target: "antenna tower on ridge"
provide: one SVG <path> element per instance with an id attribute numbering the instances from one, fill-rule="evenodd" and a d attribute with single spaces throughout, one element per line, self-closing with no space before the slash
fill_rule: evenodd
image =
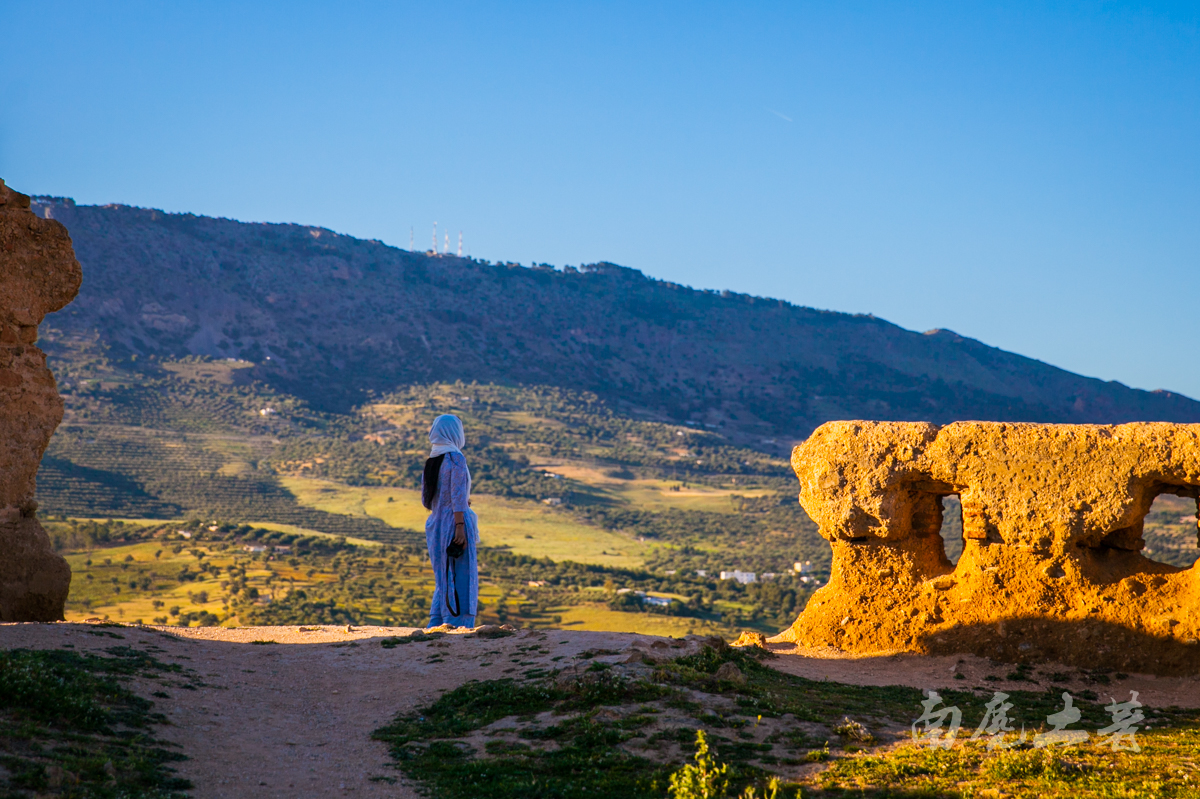
<path id="1" fill-rule="evenodd" d="M 432 242 L 433 240 L 432 248 L 431 252 L 436 255 L 437 253 L 437 224 L 436 220 L 433 224 L 433 235 Z"/>
<path id="2" fill-rule="evenodd" d="M 443 254 L 448 253 L 449 241 L 448 232 L 444 234 L 444 239 Z"/>
<path id="3" fill-rule="evenodd" d="M 414 228 L 410 227 L 410 245 L 409 250 L 411 253 L 414 249 L 415 245 L 414 237 L 415 233 Z"/>
<path id="4" fill-rule="evenodd" d="M 458 241 L 458 247 L 457 254 L 460 259 L 463 255 L 463 234 L 461 230 L 460 231 Z"/>

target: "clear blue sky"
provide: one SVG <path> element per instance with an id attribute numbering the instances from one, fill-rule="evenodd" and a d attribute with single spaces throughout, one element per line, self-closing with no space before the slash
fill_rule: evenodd
<path id="1" fill-rule="evenodd" d="M 1088 375 L 1200 395 L 1200 4 L 887 2 L 457 4 L 250 2 L 40 2 L 0 2 L 0 175 L 18 190 L 254 220 L 310 223 L 407 248 L 411 226 L 419 248 L 428 248 L 434 220 L 480 258 L 561 265 L 609 260 L 681 283 L 779 297 L 814 307 L 875 314 L 915 330 L 942 327 Z"/>

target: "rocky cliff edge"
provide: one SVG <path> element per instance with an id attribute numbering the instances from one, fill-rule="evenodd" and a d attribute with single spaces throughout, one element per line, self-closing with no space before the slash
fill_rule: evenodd
<path id="1" fill-rule="evenodd" d="M 0 179 L 0 621 L 45 621 L 61 619 L 72 575 L 64 559 L 56 554 L 36 517 L 35 480 L 41 457 L 63 414 L 63 404 L 43 352 L 36 346 L 38 326 L 46 314 L 66 306 L 78 292 L 83 277 L 66 228 L 56 221 L 40 218 L 30 210 L 30 198 L 7 187 Z"/>

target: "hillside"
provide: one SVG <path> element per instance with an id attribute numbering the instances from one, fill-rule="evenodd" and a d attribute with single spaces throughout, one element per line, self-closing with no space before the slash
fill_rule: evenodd
<path id="1" fill-rule="evenodd" d="M 406 387 L 350 414 L 325 414 L 258 384 L 234 385 L 245 363 L 143 359 L 116 366 L 91 347 L 52 335 L 43 342 L 64 388 L 66 419 L 53 439 L 38 478 L 38 500 L 59 550 L 67 555 L 77 576 L 68 603 L 69 617 L 158 618 L 165 603 L 195 622 L 246 622 L 243 591 L 268 585 L 239 585 L 225 577 L 227 549 L 267 542 L 319 557 L 288 579 L 288 587 L 358 623 L 379 623 L 421 612 L 378 575 L 339 568 L 347 559 L 312 543 L 335 534 L 395 546 L 430 578 L 421 535 L 425 514 L 416 489 L 425 452 L 422 435 L 431 415 L 447 410 L 461 415 L 471 436 L 467 447 L 474 478 L 473 503 L 481 518 L 484 613 L 531 624 L 680 632 L 697 629 L 729 630 L 748 625 L 773 633 L 790 619 L 828 568 L 828 547 L 796 503 L 784 462 L 729 445 L 713 432 L 619 417 L 593 396 L 543 389 L 451 384 Z M 219 541 L 204 563 L 218 563 L 208 584 L 161 553 L 161 536 L 174 537 L 188 529 L 193 559 Z M 275 621 L 311 623 L 324 611 L 285 600 L 272 605 Z M 747 586 L 715 578 L 720 571 L 734 568 L 779 573 L 779 579 Z M 653 616 L 634 592 L 652 592 L 678 603 Z M 134 526 L 67 523 L 68 519 L 136 518 Z M 128 558 L 151 565 L 128 575 L 110 570 L 131 568 Z M 808 576 L 791 573 L 796 559 L 812 563 Z"/>
<path id="2" fill-rule="evenodd" d="M 450 411 L 464 418 L 482 534 L 481 568 L 486 618 L 533 625 L 664 633 L 774 631 L 787 624 L 829 574 L 830 549 L 796 501 L 794 479 L 782 454 L 815 423 L 847 415 L 945 420 L 960 416 L 1098 421 L 1132 418 L 1200 419 L 1199 404 L 1174 394 L 1142 392 L 1077 376 L 946 333 L 920 336 L 883 321 L 668 285 L 611 264 L 555 271 L 409 253 L 307 227 L 249 224 L 117 207 L 76 207 L 65 201 L 38 206 L 68 224 L 85 271 L 80 299 L 41 325 L 41 341 L 65 402 L 65 415 L 37 475 L 40 509 L 76 573 L 67 607 L 72 617 L 155 618 L 175 624 L 243 623 L 269 611 L 271 623 L 313 623 L 329 614 L 353 623 L 418 622 L 427 574 L 418 487 L 429 420 Z M 1188 566 L 1197 556 L 1181 507 L 1164 506 L 1153 513 L 1146 534 L 1159 560 Z M 253 568 L 238 552 L 263 543 L 295 548 L 284 591 L 274 570 Z M 380 555 L 407 564 L 387 578 L 350 562 L 382 543 Z M 954 504 L 942 529 L 950 558 L 961 550 L 961 523 Z M 155 554 L 179 530 L 192 531 L 187 553 Z M 313 544 L 332 536 L 351 536 L 353 557 Z M 717 577 L 724 570 L 754 571 L 761 579 L 747 585 Z M 136 520 L 133 526 L 95 525 L 90 520 Z"/>
<path id="3" fill-rule="evenodd" d="M 635 270 L 604 263 L 562 270 L 413 253 L 303 225 L 256 224 L 121 206 L 77 206 L 69 200 L 41 198 L 34 208 L 66 224 L 85 272 L 84 288 L 75 303 L 47 323 L 69 335 L 96 334 L 118 361 L 135 355 L 235 357 L 254 364 L 240 376 L 301 398 L 318 409 L 342 411 L 400 385 L 455 380 L 546 385 L 595 393 L 625 414 L 712 427 L 744 445 L 772 449 L 778 439 L 798 440 L 824 421 L 841 418 L 1018 420 L 1052 422 L 1200 421 L 1200 403 L 1168 391 L 1146 392 L 1081 376 L 944 331 L 916 334 L 880 319 L 804 308 L 776 300 L 691 288 L 648 278 Z"/>

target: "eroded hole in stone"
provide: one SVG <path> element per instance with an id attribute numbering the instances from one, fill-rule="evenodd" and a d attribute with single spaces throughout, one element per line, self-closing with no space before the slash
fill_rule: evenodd
<path id="1" fill-rule="evenodd" d="M 946 556 L 952 564 L 956 564 L 960 558 L 964 547 L 963 534 L 962 507 L 958 495 L 949 495 L 941 498 L 942 506 L 942 522 L 940 531 Z"/>
<path id="2" fill-rule="evenodd" d="M 1190 497 L 1177 496 L 1169 493 L 1162 493 L 1156 497 L 1144 521 L 1143 537 L 1146 545 L 1141 553 L 1148 559 L 1175 566 L 1191 567 L 1200 555 L 1197 539 L 1197 500 Z"/>

